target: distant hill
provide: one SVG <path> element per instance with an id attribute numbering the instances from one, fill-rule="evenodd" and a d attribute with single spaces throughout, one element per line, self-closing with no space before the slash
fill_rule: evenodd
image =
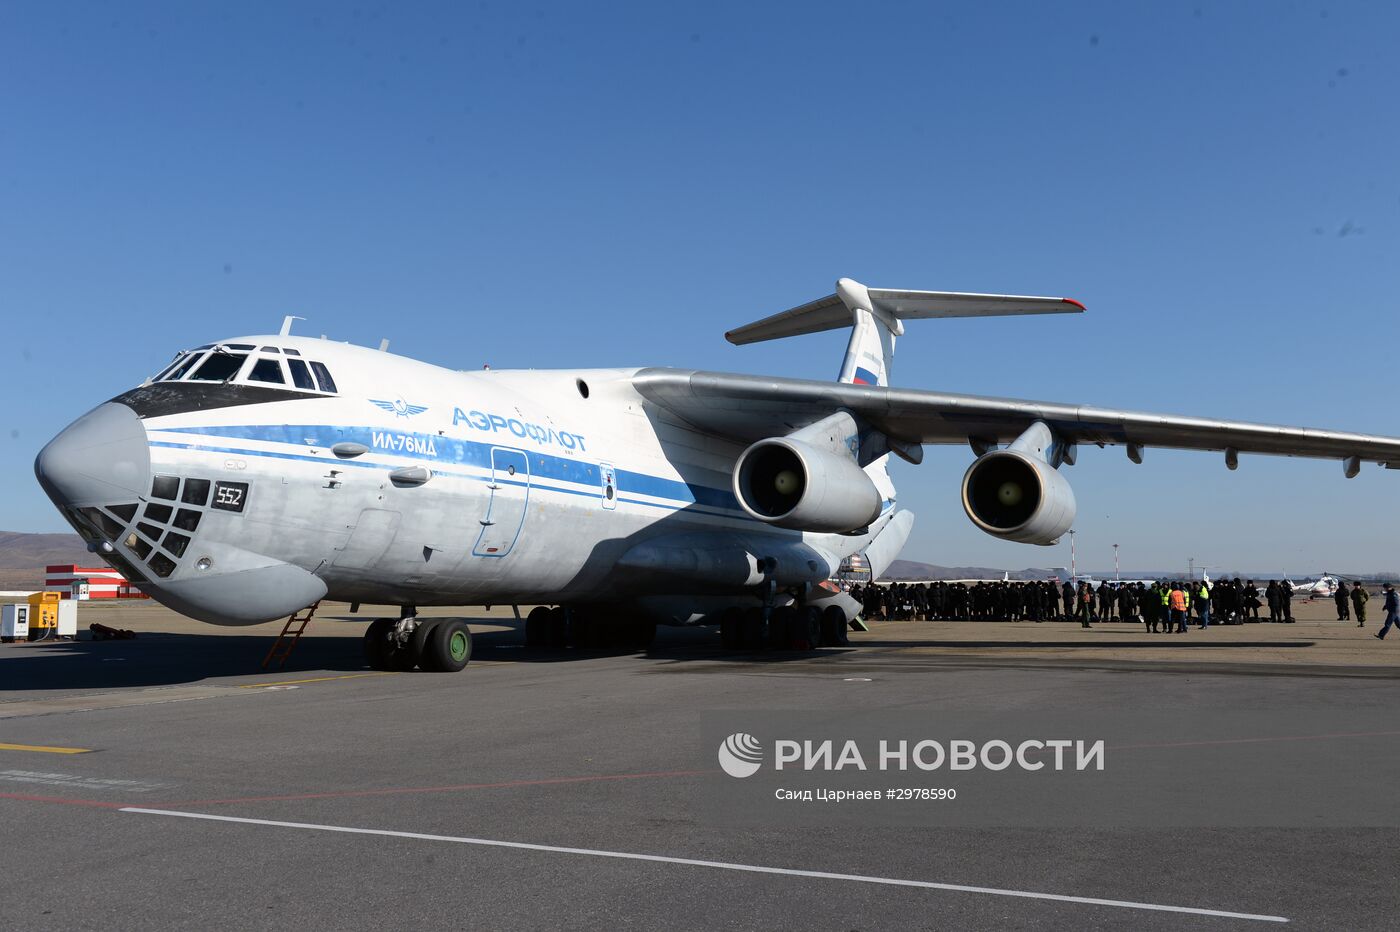
<path id="1" fill-rule="evenodd" d="M 74 533 L 32 534 L 0 531 L 0 569 L 41 569 L 47 564 L 84 563 L 94 559 L 81 538 Z"/>
<path id="2" fill-rule="evenodd" d="M 45 565 L 57 564 L 102 565 L 101 561 L 88 551 L 82 539 L 77 534 L 32 534 L 0 531 L 0 589 L 39 589 L 43 586 Z"/>
<path id="3" fill-rule="evenodd" d="M 895 560 L 880 579 L 889 580 L 984 579 L 1000 579 L 1008 571 L 998 568 L 971 566 L 948 567 L 906 560 Z M 1028 568 L 1009 572 L 1009 577 L 1014 580 L 1039 580 L 1055 574 L 1056 570 L 1045 568 Z"/>

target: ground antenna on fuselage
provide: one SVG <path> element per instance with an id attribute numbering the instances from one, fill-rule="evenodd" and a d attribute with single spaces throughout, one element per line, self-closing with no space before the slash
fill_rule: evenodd
<path id="1" fill-rule="evenodd" d="M 293 320 L 305 320 L 304 317 L 293 315 L 286 315 L 279 331 L 279 335 L 284 336 L 290 335 Z"/>

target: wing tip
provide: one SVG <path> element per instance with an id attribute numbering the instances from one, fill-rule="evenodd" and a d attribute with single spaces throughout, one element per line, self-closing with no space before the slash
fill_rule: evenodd
<path id="1" fill-rule="evenodd" d="M 1061 302 L 1072 306 L 1081 312 L 1087 311 L 1085 305 L 1077 300 L 1066 297 L 1061 297 Z"/>

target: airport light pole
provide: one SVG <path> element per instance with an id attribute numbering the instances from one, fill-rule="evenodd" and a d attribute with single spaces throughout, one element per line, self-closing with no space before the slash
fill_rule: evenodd
<path id="1" fill-rule="evenodd" d="M 1076 531 L 1072 529 L 1068 532 L 1071 539 L 1071 584 L 1077 583 L 1076 555 L 1075 542 L 1075 537 Z"/>
<path id="2" fill-rule="evenodd" d="M 1120 582 L 1119 557 L 1119 543 L 1113 543 L 1114 556 L 1115 576 L 1115 583 Z"/>

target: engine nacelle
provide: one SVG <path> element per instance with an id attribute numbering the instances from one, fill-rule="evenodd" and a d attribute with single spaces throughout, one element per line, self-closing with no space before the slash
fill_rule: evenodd
<path id="1" fill-rule="evenodd" d="M 782 527 L 808 531 L 841 533 L 866 527 L 881 514 L 882 496 L 869 477 L 847 451 L 823 449 L 795 436 L 759 440 L 743 452 L 736 463 L 733 475 L 733 490 L 742 508 L 760 521 Z"/>
<path id="2" fill-rule="evenodd" d="M 1071 527 L 1076 515 L 1075 499 L 1070 484 L 1045 460 L 1025 450 L 1007 449 L 987 453 L 976 459 L 965 473 L 962 488 L 962 502 L 967 515 L 980 529 L 996 537 L 1019 542 L 1043 545 L 1054 543 Z"/>

